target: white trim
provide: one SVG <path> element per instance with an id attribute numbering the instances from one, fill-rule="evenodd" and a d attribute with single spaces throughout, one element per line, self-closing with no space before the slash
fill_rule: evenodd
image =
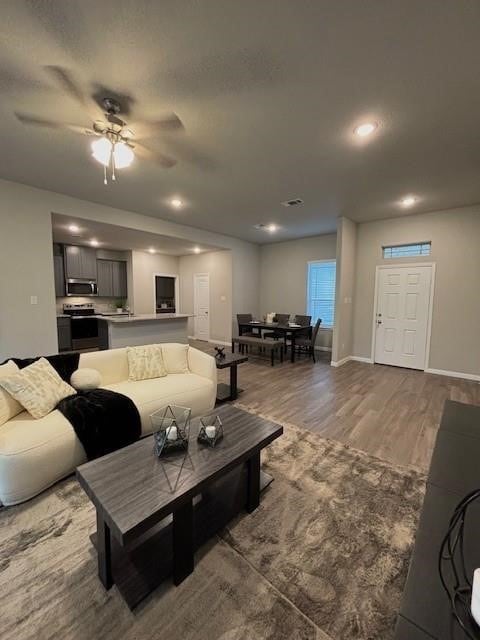
<path id="1" fill-rule="evenodd" d="M 156 276 L 163 277 L 169 277 L 175 279 L 175 286 L 174 284 L 175 292 L 175 312 L 180 314 L 179 305 L 179 274 L 159 273 L 155 272 L 153 275 L 153 313 L 156 313 Z"/>
<path id="2" fill-rule="evenodd" d="M 366 357 L 354 356 L 350 356 L 351 361 L 355 361 L 370 364 L 374 364 L 374 361 L 370 358 Z"/>
<path id="3" fill-rule="evenodd" d="M 476 374 L 471 374 L 453 371 L 438 369 L 430 368 L 426 368 L 425 373 L 440 375 L 451 377 L 458 378 L 480 382 L 480 375 Z"/>
<path id="4" fill-rule="evenodd" d="M 433 301 L 435 284 L 436 262 L 424 262 L 415 263 L 404 263 L 376 265 L 375 278 L 375 288 L 373 310 L 372 330 L 371 351 L 370 363 L 375 363 L 376 329 L 376 316 L 378 300 L 379 272 L 382 269 L 415 268 L 428 266 L 431 267 L 431 276 L 427 327 L 425 351 L 425 361 L 423 369 L 425 372 L 428 368 L 430 356 L 431 331 L 433 315 Z"/>
<path id="5" fill-rule="evenodd" d="M 223 341 L 219 340 L 209 339 L 208 342 L 214 344 L 224 346 L 231 346 L 232 343 L 230 342 Z"/>
<path id="6" fill-rule="evenodd" d="M 208 343 L 210 340 L 210 273 L 208 272 L 193 273 L 193 281 L 194 315 L 194 332 L 196 335 L 196 327 L 197 307 L 197 300 L 196 302 L 197 292 L 196 279 L 199 277 L 204 277 L 208 278 L 208 288 L 209 292 L 208 305 L 208 336 L 206 340 Z M 201 339 L 195 336 L 195 339 L 201 340 Z"/>
<path id="7" fill-rule="evenodd" d="M 343 365 L 351 360 L 351 356 L 348 356 L 338 361 L 331 361 L 331 366 L 335 367 L 339 367 Z"/>

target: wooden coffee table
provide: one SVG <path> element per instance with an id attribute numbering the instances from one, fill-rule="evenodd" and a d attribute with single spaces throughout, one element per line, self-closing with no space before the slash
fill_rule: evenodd
<path id="1" fill-rule="evenodd" d="M 78 480 L 97 510 L 97 534 L 91 537 L 97 549 L 99 578 L 107 590 L 115 583 L 130 608 L 134 607 L 161 582 L 171 575 L 177 586 L 194 570 L 194 552 L 201 544 L 226 525 L 231 518 L 244 508 L 250 513 L 259 506 L 260 492 L 273 479 L 260 470 L 260 451 L 283 433 L 283 427 L 229 405 L 225 405 L 215 410 L 223 422 L 224 437 L 213 449 L 197 442 L 198 420 L 192 420 L 188 454 L 178 453 L 159 459 L 153 454 L 153 436 L 149 436 L 129 446 L 76 468 Z"/>

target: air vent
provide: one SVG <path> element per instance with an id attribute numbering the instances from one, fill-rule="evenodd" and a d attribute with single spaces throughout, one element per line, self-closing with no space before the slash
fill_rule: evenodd
<path id="1" fill-rule="evenodd" d="M 298 206 L 303 204 L 303 200 L 299 198 L 295 198 L 297 199 L 293 199 L 281 202 L 281 205 L 287 207 Z"/>

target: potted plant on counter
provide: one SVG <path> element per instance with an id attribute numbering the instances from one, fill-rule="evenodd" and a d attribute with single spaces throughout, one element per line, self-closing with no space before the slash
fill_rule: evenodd
<path id="1" fill-rule="evenodd" d="M 122 313 L 124 309 L 125 301 L 124 299 L 117 299 L 114 303 L 115 308 L 117 313 Z"/>

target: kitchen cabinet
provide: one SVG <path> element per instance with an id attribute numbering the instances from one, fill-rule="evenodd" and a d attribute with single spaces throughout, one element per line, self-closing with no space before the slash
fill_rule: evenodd
<path id="1" fill-rule="evenodd" d="M 57 325 L 58 347 L 59 351 L 64 351 L 73 349 L 72 348 L 71 323 L 71 319 L 68 317 L 57 317 Z"/>
<path id="2" fill-rule="evenodd" d="M 95 249 L 81 246 L 71 246 L 67 245 L 65 248 L 65 266 L 66 278 L 94 280 L 97 278 L 97 262 Z"/>
<path id="3" fill-rule="evenodd" d="M 98 259 L 97 262 L 97 277 L 98 295 L 101 297 L 127 298 L 127 282 L 126 263 L 123 261 Z"/>
<path id="4" fill-rule="evenodd" d="M 54 272 L 55 294 L 56 297 L 62 297 L 66 295 L 65 286 L 64 260 L 62 255 L 54 255 Z"/>
<path id="5" fill-rule="evenodd" d="M 126 263 L 122 261 L 112 261 L 113 290 L 114 297 L 119 298 L 127 298 L 127 280 Z"/>

